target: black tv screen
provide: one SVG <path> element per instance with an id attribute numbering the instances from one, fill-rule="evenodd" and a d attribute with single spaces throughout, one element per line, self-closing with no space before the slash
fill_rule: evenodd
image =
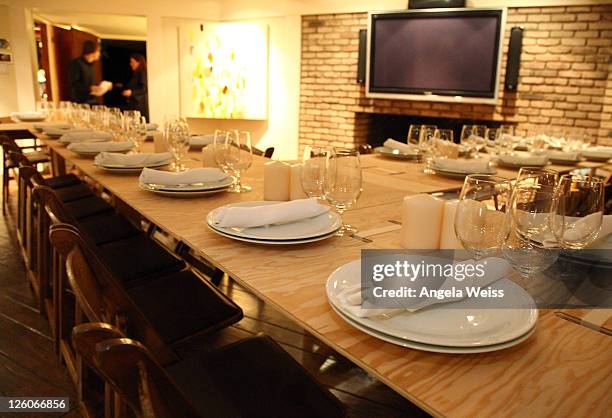
<path id="1" fill-rule="evenodd" d="M 464 10 L 418 11 L 372 14 L 370 24 L 368 93 L 406 94 L 428 94 L 447 96 L 464 96 L 491 99 L 496 97 L 500 52 L 500 37 L 503 21 L 503 9 L 465 9 Z"/>

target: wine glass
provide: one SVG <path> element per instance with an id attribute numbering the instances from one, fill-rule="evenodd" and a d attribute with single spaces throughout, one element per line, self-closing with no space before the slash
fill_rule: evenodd
<path id="1" fill-rule="evenodd" d="M 436 174 L 431 168 L 431 164 L 434 157 L 435 149 L 435 134 L 436 128 L 431 126 L 426 125 L 422 125 L 420 129 L 419 144 L 419 149 L 425 160 L 425 166 L 422 173 L 431 174 Z"/>
<path id="2" fill-rule="evenodd" d="M 552 210 L 551 229 L 559 245 L 564 248 L 575 249 L 582 249 L 597 239 L 603 222 L 604 198 L 604 182 L 598 177 L 565 174 L 561 176 L 556 192 Z"/>
<path id="3" fill-rule="evenodd" d="M 236 193 L 242 193 L 251 191 L 251 186 L 241 184 L 241 176 L 252 164 L 252 149 L 250 132 L 246 131 L 233 130 L 227 132 L 225 142 L 223 148 L 224 160 L 227 167 L 234 175 L 236 182 L 227 190 Z"/>
<path id="4" fill-rule="evenodd" d="M 341 217 L 346 210 L 356 202 L 362 191 L 362 172 L 358 150 L 334 148 L 327 153 L 325 165 L 325 171 L 323 185 L 323 193 L 325 198 L 330 204 L 334 206 Z M 343 222 L 341 227 L 336 234 L 340 236 L 350 236 L 356 233 L 357 229 Z"/>
<path id="5" fill-rule="evenodd" d="M 130 134 L 129 138 L 135 143 L 134 153 L 142 153 L 142 146 L 146 138 L 147 134 L 147 126 L 145 117 L 142 116 L 138 118 L 131 118 L 129 121 L 129 126 L 128 130 Z"/>
<path id="6" fill-rule="evenodd" d="M 420 129 L 421 125 L 410 124 L 407 136 L 407 141 L 405 141 L 409 144 L 418 144 L 420 136 Z"/>
<path id="7" fill-rule="evenodd" d="M 323 193 L 323 184 L 324 180 L 327 155 L 330 151 L 328 148 L 315 146 L 313 147 L 309 146 L 306 149 L 303 156 L 303 163 L 301 173 L 301 181 L 302 187 L 307 196 L 311 197 L 324 198 Z"/>
<path id="8" fill-rule="evenodd" d="M 188 124 L 184 118 L 178 117 L 174 119 L 168 119 L 165 128 L 166 140 L 169 148 L 174 157 L 174 161 L 170 168 L 177 172 L 184 171 L 186 168 L 181 162 L 182 157 L 187 153 L 189 146 L 190 140 Z"/>
<path id="9" fill-rule="evenodd" d="M 550 232 L 549 223 L 555 192 L 553 187 L 529 183 L 519 183 L 513 191 L 507 223 L 507 236 L 502 245 L 502 254 L 521 275 L 523 279 L 527 279 L 539 272 L 543 271 L 555 263 L 558 257 L 558 250 L 554 248 L 548 248 L 542 244 L 546 238 L 546 234 Z"/>
<path id="10" fill-rule="evenodd" d="M 109 113 L 106 120 L 106 126 L 107 130 L 112 134 L 113 140 L 119 140 L 123 132 L 123 126 L 122 115 L 114 113 Z"/>
<path id="11" fill-rule="evenodd" d="M 434 132 L 434 138 L 437 140 L 442 140 L 447 141 L 454 142 L 454 134 L 453 130 L 449 129 L 436 129 Z"/>
<path id="12" fill-rule="evenodd" d="M 464 247 L 478 259 L 495 253 L 500 247 L 505 238 L 506 213 L 510 198 L 511 185 L 509 180 L 501 177 L 490 175 L 473 174 L 465 177 L 456 211 L 454 226 L 457 237 Z"/>
<path id="13" fill-rule="evenodd" d="M 526 183 L 535 184 L 543 186 L 555 187 L 558 181 L 559 176 L 558 172 L 554 170 L 541 168 L 537 167 L 520 167 L 516 180 L 517 185 L 519 184 Z"/>

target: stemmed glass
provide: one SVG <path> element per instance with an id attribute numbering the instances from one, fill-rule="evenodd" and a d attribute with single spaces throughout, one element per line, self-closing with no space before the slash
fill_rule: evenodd
<path id="1" fill-rule="evenodd" d="M 597 239 L 603 222 L 604 198 L 604 182 L 599 178 L 590 176 L 568 175 L 561 176 L 556 192 L 552 209 L 551 229 L 558 243 L 562 248 L 575 249 L 582 249 Z"/>
<path id="2" fill-rule="evenodd" d="M 167 144 L 174 157 L 174 161 L 171 165 L 171 169 L 177 172 L 184 171 L 186 168 L 181 162 L 182 157 L 187 153 L 190 141 L 188 124 L 184 118 L 178 117 L 174 118 L 169 118 L 166 120 L 165 133 Z"/>
<path id="3" fill-rule="evenodd" d="M 122 115 L 114 113 L 109 113 L 106 119 L 106 125 L 107 129 L 111 134 L 115 141 L 120 139 L 122 135 L 123 131 L 123 126 Z"/>
<path id="4" fill-rule="evenodd" d="M 350 149 L 340 149 L 336 148 L 327 152 L 325 167 L 325 172 L 323 184 L 323 194 L 325 198 L 330 204 L 334 206 L 341 217 L 346 210 L 356 202 L 362 191 L 362 172 L 359 155 L 358 151 Z M 337 231 L 336 235 L 343 236 L 355 235 L 357 229 L 343 222 L 341 228 Z"/>
<path id="5" fill-rule="evenodd" d="M 252 149 L 250 132 L 246 131 L 232 130 L 227 132 L 225 142 L 222 151 L 227 168 L 234 174 L 236 181 L 227 191 L 237 193 L 242 193 L 251 191 L 251 186 L 243 185 L 241 181 L 241 176 L 252 164 Z"/>
<path id="6" fill-rule="evenodd" d="M 426 125 L 422 125 L 420 129 L 419 144 L 419 149 L 424 157 L 425 161 L 425 168 L 423 169 L 423 173 L 428 174 L 436 174 L 431 168 L 431 164 L 434 157 L 435 147 L 435 133 L 436 129 Z"/>
<path id="7" fill-rule="evenodd" d="M 214 134 L 214 138 L 212 146 L 213 152 L 213 157 L 216 163 L 224 172 L 228 174 L 232 174 L 227 164 L 226 157 L 225 146 L 229 131 L 216 129 Z"/>
<path id="8" fill-rule="evenodd" d="M 558 259 L 558 249 L 548 248 L 542 244 L 550 232 L 550 224 L 551 210 L 554 200 L 554 187 L 530 182 L 519 182 L 513 190 L 509 213 L 507 217 L 507 236 L 502 245 L 502 254 L 521 275 L 525 280 L 537 273 L 543 271 L 552 265 Z"/>
<path id="9" fill-rule="evenodd" d="M 416 125 L 412 124 L 409 128 L 407 136 L 407 141 L 405 141 L 409 144 L 413 144 L 417 145 L 419 141 L 420 135 L 420 125 Z"/>
<path id="10" fill-rule="evenodd" d="M 520 167 L 516 180 L 517 185 L 523 183 L 534 184 L 542 186 L 546 186 L 554 188 L 557 184 L 559 176 L 558 172 L 554 170 L 541 168 L 537 167 Z"/>
<path id="11" fill-rule="evenodd" d="M 464 247 L 477 258 L 481 258 L 496 253 L 505 239 L 505 223 L 506 213 L 510 199 L 511 184 L 509 180 L 498 176 L 474 174 L 466 176 L 460 195 L 460 199 L 457 205 L 454 226 L 457 237 Z"/>
<path id="12" fill-rule="evenodd" d="M 138 153 L 142 152 L 142 145 L 146 138 L 147 134 L 146 119 L 142 116 L 138 118 L 133 118 L 129 119 L 128 133 L 130 133 L 129 137 L 135 144 L 134 152 Z"/>
<path id="13" fill-rule="evenodd" d="M 302 187 L 307 196 L 311 197 L 324 198 L 323 193 L 323 184 L 325 176 L 325 171 L 327 155 L 330 151 L 327 147 L 311 147 L 307 147 L 303 156 L 303 163 L 301 173 L 301 181 Z"/>

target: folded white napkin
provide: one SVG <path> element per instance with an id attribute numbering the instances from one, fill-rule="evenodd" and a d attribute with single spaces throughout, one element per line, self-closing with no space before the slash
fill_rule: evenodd
<path id="1" fill-rule="evenodd" d="M 100 166 L 115 167 L 120 167 L 135 168 L 161 165 L 169 162 L 172 158 L 172 154 L 168 152 L 164 153 L 148 153 L 127 155 L 119 153 L 102 152 L 95 157 L 95 164 Z"/>
<path id="2" fill-rule="evenodd" d="M 499 156 L 499 161 L 506 164 L 516 165 L 533 166 L 543 166 L 547 164 L 548 160 L 547 156 L 543 155 L 531 155 L 527 153 L 515 153 L 511 154 L 503 154 Z"/>
<path id="3" fill-rule="evenodd" d="M 131 141 L 119 142 L 84 142 L 72 143 L 68 145 L 67 149 L 79 153 L 107 152 L 125 152 L 130 150 L 134 148 L 135 144 Z"/>
<path id="4" fill-rule="evenodd" d="M 158 128 L 158 124 L 156 123 L 147 123 L 146 125 L 146 129 L 149 131 L 157 130 Z"/>
<path id="5" fill-rule="evenodd" d="M 90 131 L 85 131 L 69 132 L 64 134 L 60 137 L 59 142 L 63 143 L 86 142 L 101 142 L 108 141 L 112 140 L 112 135 L 107 132 L 96 131 L 88 130 Z"/>
<path id="6" fill-rule="evenodd" d="M 67 123 L 55 122 L 44 122 L 42 123 L 35 123 L 33 124 L 33 128 L 39 131 L 45 131 L 50 129 L 61 130 L 67 130 L 72 128 L 72 125 Z"/>
<path id="7" fill-rule="evenodd" d="M 554 150 L 548 150 L 544 153 L 548 156 L 548 158 L 552 159 L 570 161 L 577 161 L 579 158 L 579 152 L 575 151 L 576 152 L 567 151 L 569 152 Z"/>
<path id="8" fill-rule="evenodd" d="M 218 182 L 227 178 L 229 176 L 218 168 L 197 168 L 178 173 L 144 168 L 140 176 L 140 182 L 144 184 L 155 184 L 171 186 L 174 185 L 187 185 L 197 183 L 211 183 Z"/>
<path id="9" fill-rule="evenodd" d="M 467 174 L 478 173 L 486 173 L 490 172 L 489 159 L 482 157 L 484 158 L 472 159 L 453 159 L 435 158 L 433 164 L 433 168 L 442 170 L 465 173 Z"/>
<path id="10" fill-rule="evenodd" d="M 579 240 L 583 236 L 593 229 L 592 223 L 598 223 L 601 216 L 601 212 L 591 214 L 579 219 L 569 226 L 569 227 L 564 234 L 564 238 L 569 241 Z M 612 233 L 612 215 L 603 215 L 601 229 L 597 237 L 597 241 L 606 237 Z M 555 238 L 551 237 L 544 240 L 543 245 L 544 247 L 549 248 L 558 247 L 559 245 Z"/>
<path id="11" fill-rule="evenodd" d="M 591 147 L 586 149 L 581 152 L 582 156 L 589 158 L 590 157 L 601 158 L 605 158 L 612 159 L 612 147 L 600 146 L 595 147 Z"/>
<path id="12" fill-rule="evenodd" d="M 203 135 L 195 135 L 190 138 L 190 146 L 193 147 L 204 147 L 204 146 L 212 144 L 214 141 L 214 134 L 207 134 Z"/>
<path id="13" fill-rule="evenodd" d="M 290 223 L 317 216 L 329 211 L 329 207 L 318 203 L 317 198 L 309 198 L 267 205 L 248 207 L 221 207 L 216 210 L 215 217 L 213 221 L 216 226 L 226 228 L 236 227 L 243 228 L 248 228 L 268 225 Z"/>
<path id="14" fill-rule="evenodd" d="M 419 150 L 415 145 L 403 143 L 395 140 L 389 137 L 383 144 L 384 147 L 394 150 L 398 151 L 405 154 L 413 154 Z"/>
<path id="15" fill-rule="evenodd" d="M 413 301 L 407 300 L 405 308 L 387 309 L 361 308 L 361 283 L 353 285 L 341 290 L 337 295 L 337 299 L 341 306 L 355 316 L 360 317 L 372 317 L 385 314 L 392 315 L 404 312 L 414 312 L 432 305 L 437 304 L 453 302 L 466 299 L 467 295 L 465 289 L 469 287 L 486 287 L 499 280 L 512 274 L 513 270 L 511 266 L 506 260 L 495 257 L 491 257 L 478 261 L 478 265 L 486 262 L 485 273 L 482 277 L 473 276 L 467 277 L 462 281 L 458 281 L 452 277 L 447 277 L 438 289 L 441 290 L 452 290 L 453 287 L 463 290 L 464 297 L 445 298 L 441 300 L 436 298 L 430 298 L 416 299 Z M 477 263 L 474 259 L 456 263 L 454 264 L 473 265 Z"/>

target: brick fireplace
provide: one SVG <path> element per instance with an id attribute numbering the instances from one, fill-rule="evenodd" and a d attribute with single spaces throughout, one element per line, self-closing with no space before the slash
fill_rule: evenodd
<path id="1" fill-rule="evenodd" d="M 508 8 L 501 74 L 500 97 L 496 105 L 454 104 L 416 101 L 369 99 L 365 97 L 365 87 L 357 83 L 358 31 L 367 27 L 367 13 L 308 15 L 302 18 L 301 86 L 300 101 L 300 148 L 308 144 L 328 144 L 334 146 L 350 146 L 381 137 L 372 135 L 371 129 L 384 127 L 384 117 L 405 116 L 404 121 L 421 118 L 445 119 L 442 123 L 469 121 L 487 121 L 492 127 L 504 123 L 513 124 L 523 131 L 535 125 L 562 127 L 576 126 L 584 128 L 601 143 L 612 143 L 612 76 L 609 69 L 612 52 L 612 5 L 589 6 Z M 521 26 L 525 28 L 518 92 L 504 92 L 503 88 L 509 33 L 512 26 Z M 398 131 L 398 118 L 389 130 Z"/>

